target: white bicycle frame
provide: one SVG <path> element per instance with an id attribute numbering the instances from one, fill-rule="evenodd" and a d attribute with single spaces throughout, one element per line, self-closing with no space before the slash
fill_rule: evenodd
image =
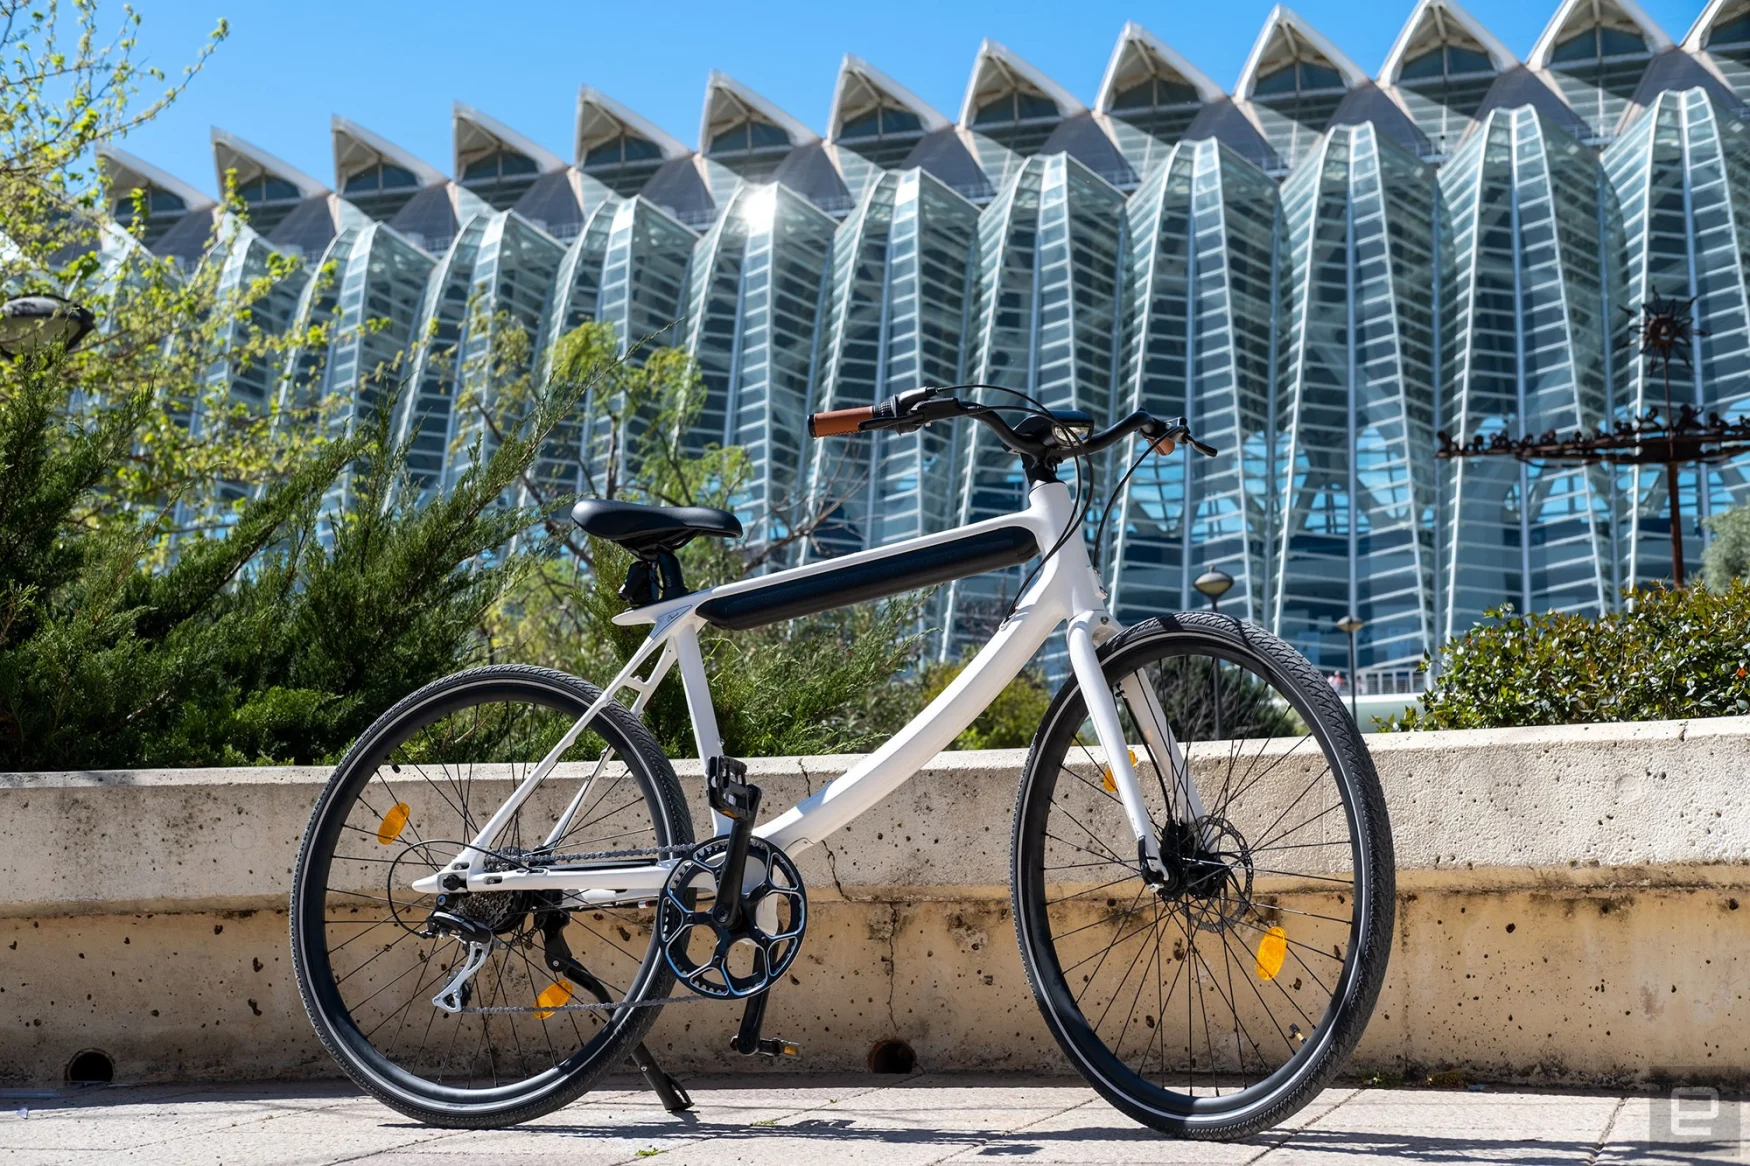
<path id="1" fill-rule="evenodd" d="M 852 821 L 914 776 L 974 721 L 1018 674 L 1059 625 L 1067 622 L 1068 657 L 1139 850 L 1139 860 L 1162 872 L 1159 843 L 1130 758 L 1115 701 L 1099 662 L 1097 647 L 1121 630 L 1105 607 L 1105 592 L 1082 538 L 1070 535 L 1044 565 L 1007 620 L 943 692 L 896 734 L 824 788 L 755 829 L 754 835 L 794 855 Z M 624 689 L 636 694 L 631 707 L 636 714 L 672 666 L 679 665 L 699 757 L 721 756 L 722 745 L 701 655 L 697 631 L 707 622 L 697 609 L 714 598 L 759 590 L 820 573 L 850 568 L 985 532 L 1024 527 L 1032 532 L 1041 553 L 1056 545 L 1076 518 L 1072 497 L 1063 482 L 1033 484 L 1024 511 L 937 534 L 700 591 L 629 610 L 614 618 L 621 625 L 653 624 L 650 635 L 611 683 L 444 869 L 411 884 L 419 892 L 460 891 L 459 875 L 470 892 L 560 891 L 579 906 L 646 902 L 657 898 L 678 858 L 632 864 L 599 863 L 518 870 L 487 870 L 490 844 L 589 724 Z M 1197 823 L 1204 813 L 1185 761 L 1152 688 L 1132 676 L 1121 683 L 1131 710 L 1147 710 L 1137 727 L 1154 758 L 1166 761 L 1185 822 Z M 557 821 L 546 843 L 557 844 L 608 760 L 606 753 Z M 727 833 L 728 819 L 714 814 L 717 833 Z M 654 657 L 656 662 L 641 678 L 638 671 Z"/>

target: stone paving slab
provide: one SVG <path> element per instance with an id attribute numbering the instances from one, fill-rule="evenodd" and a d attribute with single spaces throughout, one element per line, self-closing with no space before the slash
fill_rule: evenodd
<path id="1" fill-rule="evenodd" d="M 123 1162 L 194 1166 L 332 1166 L 341 1162 L 392 1166 L 509 1166 L 760 1163 L 764 1166 L 997 1162 L 1230 1166 L 1318 1166 L 1339 1162 L 1508 1163 L 1524 1166 L 1673 1166 L 1691 1163 L 1750 1162 L 1750 1104 L 1700 1091 L 1677 1099 L 1592 1092 L 1330 1088 L 1285 1126 L 1236 1144 L 1168 1141 L 1128 1120 L 1079 1083 L 1060 1078 L 864 1075 L 701 1079 L 687 1082 L 698 1109 L 687 1115 L 667 1115 L 634 1080 L 621 1081 L 539 1121 L 502 1131 L 450 1131 L 412 1123 L 348 1086 L 331 1083 L 122 1087 L 26 1093 L 0 1091 L 0 1164 L 22 1166 Z"/>

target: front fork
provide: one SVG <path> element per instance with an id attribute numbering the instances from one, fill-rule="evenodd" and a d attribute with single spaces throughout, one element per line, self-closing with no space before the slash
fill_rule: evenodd
<path id="1" fill-rule="evenodd" d="M 1161 854 L 1159 834 L 1144 799 L 1112 688 L 1099 659 L 1097 644 L 1116 633 L 1107 615 L 1092 610 L 1070 620 L 1066 634 L 1070 662 L 1120 802 L 1137 843 L 1138 858 L 1146 879 L 1166 883 L 1170 876 Z M 1207 830 L 1206 813 L 1195 786 L 1184 751 L 1175 738 L 1155 692 L 1139 673 L 1133 672 L 1121 679 L 1119 686 L 1154 766 L 1165 769 L 1168 782 L 1166 812 L 1201 835 Z"/>

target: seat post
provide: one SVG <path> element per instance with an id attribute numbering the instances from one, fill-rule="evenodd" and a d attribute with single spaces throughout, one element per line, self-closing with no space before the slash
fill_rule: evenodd
<path id="1" fill-rule="evenodd" d="M 660 582 L 660 599 L 669 600 L 688 594 L 688 589 L 684 582 L 681 567 L 674 550 L 664 547 L 655 549 L 652 558 L 655 564 Z"/>

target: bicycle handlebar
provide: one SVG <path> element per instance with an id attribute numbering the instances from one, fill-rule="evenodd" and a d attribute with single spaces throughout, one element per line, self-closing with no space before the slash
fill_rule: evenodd
<path id="1" fill-rule="evenodd" d="M 1158 452 L 1168 452 L 1181 441 L 1205 456 L 1215 456 L 1217 450 L 1192 436 L 1185 418 L 1161 419 L 1140 409 L 1105 429 L 1078 439 L 1068 439 L 1072 427 L 1090 424 L 1085 414 L 1059 414 L 1051 420 L 1035 413 L 1013 428 L 991 406 L 968 402 L 944 395 L 948 389 L 923 388 L 883 399 L 873 406 L 816 413 L 808 418 L 808 431 L 812 437 L 843 436 L 867 430 L 894 429 L 909 433 L 933 421 L 967 416 L 992 428 L 1003 445 L 1027 460 L 1054 461 L 1100 452 L 1133 433 L 1141 432 Z"/>
<path id="2" fill-rule="evenodd" d="M 874 419 L 875 411 L 872 407 L 864 407 L 830 411 L 812 414 L 808 419 L 808 431 L 811 437 L 818 438 L 851 434 L 857 432 L 864 422 Z"/>

